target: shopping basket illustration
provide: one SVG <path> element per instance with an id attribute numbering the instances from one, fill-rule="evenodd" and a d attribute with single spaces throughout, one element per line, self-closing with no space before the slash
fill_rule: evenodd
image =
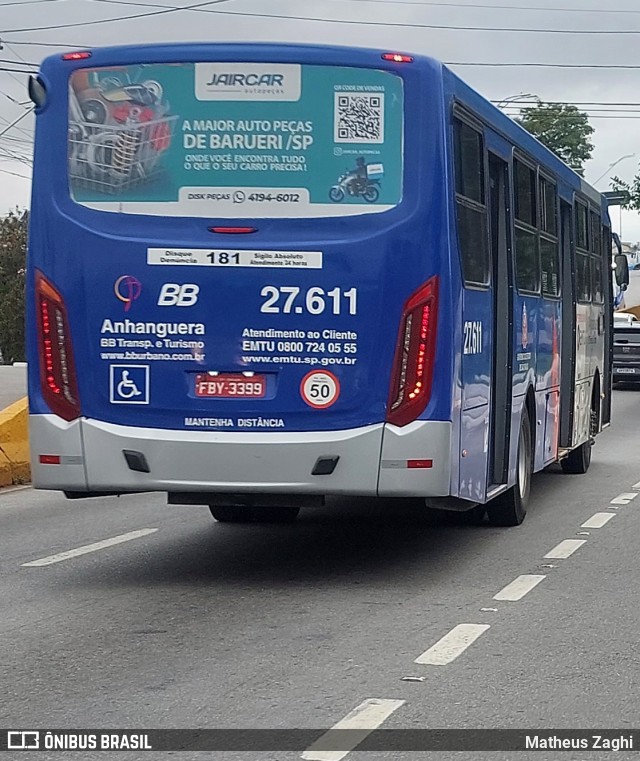
<path id="1" fill-rule="evenodd" d="M 100 191 L 112 195 L 153 180 L 161 170 L 160 156 L 169 148 L 174 134 L 177 115 L 148 119 L 148 112 L 141 108 L 130 108 L 125 124 L 98 124 L 82 120 L 72 120 L 69 124 L 69 174 L 72 185 Z"/>

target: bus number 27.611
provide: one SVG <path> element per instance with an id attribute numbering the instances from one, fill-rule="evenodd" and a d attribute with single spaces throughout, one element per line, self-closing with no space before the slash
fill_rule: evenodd
<path id="1" fill-rule="evenodd" d="M 354 316 L 357 312 L 357 288 L 352 288 L 343 292 L 338 286 L 326 292 L 322 287 L 312 287 L 303 292 L 299 287 L 272 286 L 268 285 L 263 287 L 260 294 L 265 300 L 261 307 L 260 312 L 267 313 L 301 314 L 305 312 L 314 315 L 322 314 L 326 311 L 330 311 L 335 315 L 346 313 Z"/>
<path id="2" fill-rule="evenodd" d="M 483 350 L 483 336 L 482 323 L 478 321 L 466 321 L 464 324 L 464 342 L 463 353 L 466 355 L 481 354 Z"/>

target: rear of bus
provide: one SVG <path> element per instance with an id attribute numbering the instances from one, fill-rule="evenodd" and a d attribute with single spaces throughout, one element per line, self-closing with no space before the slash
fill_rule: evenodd
<path id="1" fill-rule="evenodd" d="M 167 491 L 173 501 L 314 501 L 326 495 L 441 496 L 450 494 L 453 317 L 448 266 L 448 222 L 440 68 L 431 61 L 345 48 L 250 45 L 180 45 L 92 50 L 47 58 L 30 90 L 38 107 L 28 275 L 29 391 L 33 476 L 35 488 L 63 490 L 70 496 L 147 491 Z"/>

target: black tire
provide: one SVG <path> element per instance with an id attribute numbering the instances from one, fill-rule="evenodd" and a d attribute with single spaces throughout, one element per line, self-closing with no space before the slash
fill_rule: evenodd
<path id="1" fill-rule="evenodd" d="M 471 525 L 473 526 L 482 525 L 487 511 L 486 505 L 477 505 L 469 510 L 459 514 L 461 523 L 465 525 Z"/>
<path id="2" fill-rule="evenodd" d="M 251 522 L 252 518 L 251 508 L 246 506 L 241 506 L 235 505 L 231 506 L 211 505 L 208 507 L 216 521 L 226 523 L 246 523 Z"/>
<path id="3" fill-rule="evenodd" d="M 379 189 L 375 186 L 369 186 L 364 190 L 363 196 L 366 201 L 370 203 L 374 203 L 378 200 L 379 196 Z"/>
<path id="4" fill-rule="evenodd" d="M 252 508 L 252 513 L 253 521 L 259 523 L 289 523 L 293 522 L 297 519 L 300 509 L 299 507 L 283 506 L 273 506 L 259 507 Z"/>
<path id="5" fill-rule="evenodd" d="M 595 437 L 599 431 L 599 415 L 597 406 L 599 394 L 599 386 L 596 386 L 593 393 L 591 417 L 590 422 L 590 439 L 579 446 L 570 452 L 567 457 L 561 460 L 561 467 L 564 473 L 569 474 L 585 474 L 588 470 L 590 465 L 592 453 L 591 452 Z"/>
<path id="6" fill-rule="evenodd" d="M 561 461 L 561 467 L 564 473 L 569 474 L 584 474 L 588 471 L 591 460 L 592 441 L 587 441 L 575 449 L 570 452 L 568 456 Z"/>
<path id="7" fill-rule="evenodd" d="M 210 505 L 209 507 L 212 515 L 218 522 L 231 523 L 287 523 L 295 521 L 299 513 L 300 508 L 296 507 L 284 506 L 249 507 L 250 506 L 234 505 L 230 506 Z"/>
<path id="8" fill-rule="evenodd" d="M 329 192 L 329 196 L 331 201 L 338 203 L 344 199 L 345 195 L 344 191 L 338 187 L 333 187 Z"/>
<path id="9" fill-rule="evenodd" d="M 511 488 L 488 503 L 486 509 L 489 522 L 495 526 L 516 526 L 521 524 L 525 517 L 530 493 L 533 458 L 532 436 L 528 411 L 525 406 L 521 420 L 517 455 L 516 476 L 516 483 Z"/>

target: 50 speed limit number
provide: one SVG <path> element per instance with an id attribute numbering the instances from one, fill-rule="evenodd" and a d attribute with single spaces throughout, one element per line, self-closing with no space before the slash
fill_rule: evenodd
<path id="1" fill-rule="evenodd" d="M 300 392 L 303 399 L 309 406 L 318 409 L 325 409 L 333 405 L 339 397 L 340 393 L 340 384 L 338 379 L 333 373 L 324 371 L 310 371 L 302 380 L 300 387 Z"/>

